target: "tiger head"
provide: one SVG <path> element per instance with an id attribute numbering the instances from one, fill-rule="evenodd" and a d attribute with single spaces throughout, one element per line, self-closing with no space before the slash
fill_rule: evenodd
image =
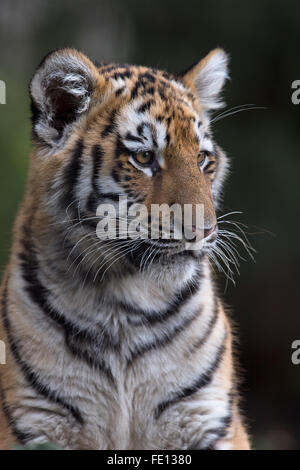
<path id="1" fill-rule="evenodd" d="M 213 139 L 210 127 L 210 111 L 222 106 L 219 96 L 227 76 L 227 57 L 223 50 L 216 49 L 181 75 L 173 76 L 165 72 L 148 67 L 112 64 L 95 64 L 80 52 L 70 49 L 62 49 L 49 54 L 38 68 L 30 84 L 32 104 L 33 139 L 34 148 L 31 168 L 35 189 L 35 204 L 54 219 L 76 221 L 72 235 L 74 244 L 82 234 L 78 230 L 91 230 L 95 223 L 97 207 L 102 204 L 118 205 L 121 197 L 127 198 L 127 207 L 136 203 L 143 204 L 151 214 L 151 205 L 177 205 L 183 208 L 187 205 L 191 208 L 190 231 L 196 234 L 201 233 L 202 245 L 197 254 L 203 254 L 213 244 L 217 234 L 216 208 L 227 167 L 227 159 Z M 162 235 L 156 241 L 148 240 L 139 244 L 139 250 L 131 249 L 135 262 L 152 245 L 160 256 L 183 253 L 185 245 L 181 239 L 166 243 Z M 198 205 L 203 206 L 203 225 L 198 227 L 194 208 Z M 151 223 L 151 215 L 146 224 Z"/>

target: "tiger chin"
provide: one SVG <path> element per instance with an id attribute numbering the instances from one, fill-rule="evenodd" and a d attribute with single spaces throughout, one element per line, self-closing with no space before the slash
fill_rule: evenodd
<path id="1" fill-rule="evenodd" d="M 219 48 L 178 76 L 148 67 L 113 64 L 95 64 L 83 54 L 73 49 L 62 49 L 46 55 L 29 84 L 32 107 L 32 148 L 26 194 L 15 223 L 10 261 L 2 281 L 0 337 L 6 343 L 6 365 L 0 365 L 1 390 L 0 449 L 12 449 L 16 444 L 33 445 L 51 442 L 65 449 L 249 449 L 249 439 L 241 416 L 232 348 L 232 329 L 216 288 L 209 262 L 209 254 L 218 236 L 217 211 L 223 182 L 228 166 L 226 155 L 214 141 L 210 127 L 210 112 L 222 106 L 220 94 L 228 76 L 227 55 Z M 97 238 L 97 207 L 105 203 L 117 206 L 120 197 L 127 197 L 127 207 L 138 202 L 148 208 L 153 204 L 204 205 L 204 221 L 201 249 L 186 251 L 184 241 L 173 240 L 167 243 L 163 239 L 134 241 L 127 237 L 106 241 Z M 199 228 L 192 224 L 193 232 Z"/>

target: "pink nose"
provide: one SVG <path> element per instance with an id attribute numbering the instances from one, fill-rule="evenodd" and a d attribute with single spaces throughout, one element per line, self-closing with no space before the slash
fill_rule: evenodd
<path id="1" fill-rule="evenodd" d="M 217 226 L 216 225 L 208 229 L 204 229 L 204 238 L 206 238 L 217 230 L 216 229 Z"/>
<path id="2" fill-rule="evenodd" d="M 203 237 L 204 239 L 208 237 L 210 235 L 216 231 L 217 225 L 214 225 L 214 226 L 207 229 L 206 227 L 203 231 Z M 198 231 L 197 227 L 194 224 L 192 227 L 192 231 L 193 233 L 197 233 Z"/>

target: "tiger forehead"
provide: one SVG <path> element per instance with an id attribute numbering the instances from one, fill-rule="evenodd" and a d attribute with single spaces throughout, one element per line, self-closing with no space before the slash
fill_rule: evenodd
<path id="1" fill-rule="evenodd" d="M 151 109 L 145 109 L 141 99 L 137 99 L 132 103 L 130 103 L 121 110 L 116 123 L 116 129 L 124 145 L 129 151 L 134 152 L 152 150 L 165 154 L 165 149 L 174 155 L 174 150 L 176 154 L 193 153 L 200 149 L 200 143 L 202 139 L 201 124 L 194 116 L 181 114 L 177 110 L 173 110 L 170 115 L 161 116 L 156 103 L 152 105 Z"/>
<path id="2" fill-rule="evenodd" d="M 111 105 L 115 107 L 114 119 L 118 132 L 123 140 L 132 151 L 145 147 L 154 147 L 163 148 L 176 144 L 177 150 L 180 145 L 183 147 L 187 145 L 195 151 L 206 132 L 206 126 L 199 119 L 200 110 L 195 97 L 177 78 L 166 72 L 148 67 L 112 64 L 98 66 L 99 73 L 104 77 L 112 97 Z"/>
<path id="3" fill-rule="evenodd" d="M 155 96 L 155 99 L 159 99 L 168 105 L 168 102 L 176 102 L 192 108 L 196 103 L 196 97 L 188 90 L 184 86 L 181 82 L 177 80 L 175 76 L 164 71 L 143 66 L 119 65 L 109 64 L 98 67 L 99 72 L 104 78 L 106 82 L 110 85 L 117 96 L 123 95 L 132 100 L 138 97 L 148 97 Z"/>
<path id="4" fill-rule="evenodd" d="M 138 88 L 142 88 L 146 86 L 151 84 L 164 87 L 165 86 L 171 85 L 172 82 L 176 80 L 175 76 L 165 71 L 144 66 L 126 65 L 106 64 L 108 65 L 103 65 L 98 68 L 99 73 L 105 77 L 108 80 L 115 79 L 113 80 L 123 79 L 123 80 L 127 79 L 128 82 L 135 83 L 138 81 Z M 190 97 L 193 98 L 192 93 Z M 181 89 L 184 89 L 183 85 Z M 139 90 L 135 91 L 138 92 Z"/>

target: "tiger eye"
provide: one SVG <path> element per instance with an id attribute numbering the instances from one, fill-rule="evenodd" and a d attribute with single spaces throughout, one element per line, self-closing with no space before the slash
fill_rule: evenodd
<path id="1" fill-rule="evenodd" d="M 143 151 L 145 152 L 139 152 L 136 154 L 135 155 L 135 159 L 139 164 L 143 165 L 147 165 L 151 164 L 154 158 L 154 156 L 152 152 L 148 151 Z"/>
<path id="2" fill-rule="evenodd" d="M 197 159 L 197 162 L 199 166 L 203 166 L 209 154 L 207 151 L 203 151 L 199 152 Z"/>

